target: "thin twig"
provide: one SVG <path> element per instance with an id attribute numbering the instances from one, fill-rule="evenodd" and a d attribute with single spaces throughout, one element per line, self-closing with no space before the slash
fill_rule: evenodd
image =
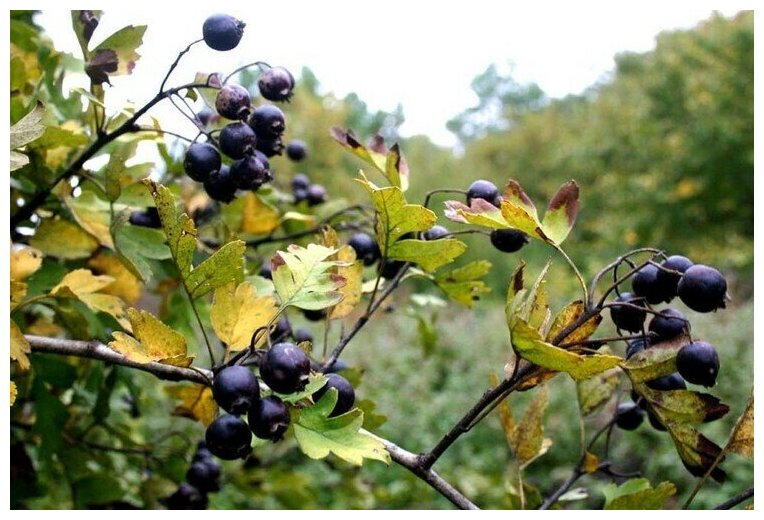
<path id="1" fill-rule="evenodd" d="M 169 78 L 171 74 L 177 66 L 180 60 L 185 54 L 189 52 L 192 46 L 204 40 L 202 38 L 192 42 L 184 49 L 179 53 L 175 60 L 171 65 L 159 88 L 160 94 L 164 89 L 165 85 Z"/>
<path id="2" fill-rule="evenodd" d="M 754 488 L 752 487 L 741 493 L 717 506 L 712 509 L 716 510 L 728 510 L 748 499 L 754 496 Z"/>

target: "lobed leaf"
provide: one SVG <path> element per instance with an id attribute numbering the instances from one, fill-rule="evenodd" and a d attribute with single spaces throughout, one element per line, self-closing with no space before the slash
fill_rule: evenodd
<path id="1" fill-rule="evenodd" d="M 146 178 L 143 182 L 149 190 L 155 202 L 171 253 L 173 259 L 184 278 L 190 273 L 193 254 L 196 248 L 196 242 L 197 230 L 192 220 L 185 214 L 177 211 L 174 197 L 168 188 Z"/>
<path id="2" fill-rule="evenodd" d="M 631 479 L 618 486 L 614 483 L 609 484 L 602 490 L 605 497 L 604 510 L 621 510 L 625 509 L 636 510 L 655 510 L 664 508 L 666 501 L 676 493 L 675 485 L 667 481 L 660 483 L 656 488 L 652 487 L 647 479 Z"/>
<path id="3" fill-rule="evenodd" d="M 100 292 L 116 296 L 128 303 L 133 305 L 137 303 L 141 296 L 142 292 L 142 287 L 141 280 L 127 268 L 125 264 L 116 256 L 109 255 L 102 252 L 88 261 L 88 266 L 95 272 L 107 275 L 115 279 L 112 283 L 104 287 Z"/>
<path id="4" fill-rule="evenodd" d="M 213 328 L 219 339 L 226 344 L 233 351 L 241 350 L 249 346 L 253 335 L 256 330 L 267 325 L 277 315 L 278 309 L 275 299 L 271 296 L 257 296 L 255 287 L 249 282 L 243 282 L 237 285 L 232 281 L 214 290 L 213 302 L 210 311 L 210 316 Z"/>
<path id="5" fill-rule="evenodd" d="M 78 269 L 67 273 L 64 277 L 50 292 L 50 296 L 61 298 L 74 298 L 83 302 L 87 307 L 96 312 L 104 312 L 114 317 L 124 329 L 130 330 L 131 324 L 127 316 L 125 303 L 119 297 L 100 292 L 105 288 L 113 283 L 116 279 L 105 275 L 94 275 L 89 269 Z"/>
<path id="6" fill-rule="evenodd" d="M 193 356 L 188 358 L 186 341 L 183 335 L 163 323 L 148 312 L 130 308 L 127 312 L 132 327 L 133 337 L 121 332 L 113 332 L 114 340 L 107 345 L 131 360 L 142 363 L 146 363 L 154 361 L 171 365 L 185 367 L 189 366 L 193 360 Z"/>
<path id="7" fill-rule="evenodd" d="M 212 255 L 197 266 L 192 268 L 185 278 L 185 284 L 192 298 L 196 299 L 231 281 L 241 282 L 244 276 L 243 267 L 243 261 L 246 245 L 242 240 L 235 240 L 222 246 Z"/>
<path id="8" fill-rule="evenodd" d="M 491 263 L 485 260 L 476 260 L 465 265 L 437 275 L 434 280 L 435 284 L 442 290 L 452 299 L 468 307 L 472 307 L 475 301 L 479 299 L 482 294 L 489 293 L 491 290 L 482 279 L 491 270 Z"/>
<path id="9" fill-rule="evenodd" d="M 337 251 L 333 249 L 311 243 L 305 248 L 293 244 L 288 247 L 286 252 L 278 250 L 272 259 L 272 276 L 275 289 L 281 301 L 282 308 L 289 305 L 308 310 L 318 310 L 335 305 L 342 300 L 343 294 L 338 290 L 347 282 L 343 277 L 329 271 L 339 263 L 325 260 Z"/>
<path id="10" fill-rule="evenodd" d="M 138 26 L 128 25 L 114 33 L 90 52 L 84 69 L 94 84 L 109 83 L 109 76 L 131 74 L 140 55 L 135 50 L 142 45 L 142 39 L 147 26 Z"/>
<path id="11" fill-rule="evenodd" d="M 16 361 L 19 369 L 21 372 L 25 372 L 29 369 L 30 365 L 29 359 L 27 355 L 31 352 L 30 344 L 26 339 L 17 324 L 11 319 L 10 322 L 10 356 L 11 360 Z"/>

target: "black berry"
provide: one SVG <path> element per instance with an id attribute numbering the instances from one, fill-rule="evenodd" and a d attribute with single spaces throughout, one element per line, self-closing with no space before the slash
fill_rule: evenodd
<path id="1" fill-rule="evenodd" d="M 677 295 L 677 287 L 682 275 L 687 269 L 693 265 L 693 262 L 684 256 L 674 255 L 667 258 L 660 264 L 661 268 L 657 272 L 656 281 L 662 292 L 665 297 L 664 301 L 669 301 Z"/>
<path id="2" fill-rule="evenodd" d="M 657 274 L 659 269 L 655 264 L 648 263 L 639 269 L 632 277 L 632 288 L 635 295 L 642 297 L 650 304 L 656 304 L 665 301 L 670 301 L 666 299 L 665 291 L 663 291 L 657 280 Z"/>
<path id="3" fill-rule="evenodd" d="M 173 494 L 161 500 L 167 509 L 172 510 L 195 510 L 206 509 L 208 504 L 207 495 L 191 485 L 183 482 Z"/>
<path id="4" fill-rule="evenodd" d="M 317 403 L 330 388 L 335 388 L 338 393 L 337 401 L 329 417 L 341 415 L 352 409 L 355 401 L 355 393 L 353 388 L 345 378 L 335 373 L 330 373 L 326 375 L 327 379 L 327 383 L 320 389 L 313 394 L 313 401 Z"/>
<path id="5" fill-rule="evenodd" d="M 467 191 L 467 204 L 470 205 L 472 200 L 477 198 L 486 200 L 498 207 L 497 201 L 500 201 L 500 194 L 496 185 L 489 181 L 480 179 L 473 182 L 469 187 Z"/>
<path id="6" fill-rule="evenodd" d="M 676 358 L 677 370 L 685 380 L 693 384 L 702 385 L 708 387 L 714 386 L 719 369 L 719 359 L 716 349 L 709 343 L 701 341 L 694 341 L 683 347 L 678 353 Z"/>
<path id="7" fill-rule="evenodd" d="M 249 426 L 252 432 L 258 438 L 271 440 L 275 442 L 282 439 L 290 423 L 290 417 L 289 412 L 286 406 L 280 398 L 276 396 L 269 396 L 260 400 L 258 404 L 249 411 L 248 418 Z"/>
<path id="8" fill-rule="evenodd" d="M 295 85 L 295 80 L 291 73 L 284 67 L 277 66 L 268 69 L 263 72 L 258 80 L 258 87 L 262 96 L 267 100 L 280 102 L 287 101 L 291 98 L 293 89 Z"/>
<path id="9" fill-rule="evenodd" d="M 423 239 L 428 241 L 441 239 L 449 235 L 449 230 L 443 226 L 435 225 L 423 233 Z"/>
<path id="10" fill-rule="evenodd" d="M 406 262 L 397 260 L 388 260 L 380 266 L 380 276 L 384 278 L 389 280 L 394 279 L 397 274 L 401 271 Z"/>
<path id="11" fill-rule="evenodd" d="M 644 300 L 628 292 L 623 292 L 614 301 L 615 305 L 610 306 L 610 313 L 612 321 L 619 329 L 631 332 L 642 332 L 647 313 L 644 307 Z"/>
<path id="12" fill-rule="evenodd" d="M 660 311 L 661 312 L 653 317 L 649 324 L 649 331 L 655 334 L 657 337 L 656 341 L 663 341 L 672 339 L 684 333 L 689 333 L 689 323 L 683 314 L 679 310 L 672 308 L 667 308 Z"/>
<path id="13" fill-rule="evenodd" d="M 270 262 L 266 261 L 262 265 L 258 273 L 259 276 L 272 280 L 272 267 Z"/>
<path id="14" fill-rule="evenodd" d="M 660 420 L 652 411 L 647 411 L 648 419 L 652 427 L 657 430 L 662 431 L 667 431 L 667 429 Z"/>
<path id="15" fill-rule="evenodd" d="M 675 373 L 646 382 L 646 385 L 653 390 L 663 391 L 682 390 L 686 389 L 686 382 L 678 372 L 673 372 Z"/>
<path id="16" fill-rule="evenodd" d="M 292 330 L 290 322 L 286 316 L 282 316 L 277 323 L 270 335 L 271 342 L 276 342 L 283 341 L 288 336 L 292 335 Z"/>
<path id="17" fill-rule="evenodd" d="M 274 105 L 266 104 L 258 107 L 253 111 L 249 123 L 259 139 L 268 140 L 276 139 L 281 137 L 286 128 L 284 115 L 282 111 Z"/>
<path id="18" fill-rule="evenodd" d="M 311 183 L 309 178 L 306 174 L 302 173 L 298 173 L 294 175 L 291 181 L 291 187 L 293 191 L 299 189 L 303 190 L 307 190 Z"/>
<path id="19" fill-rule="evenodd" d="M 160 228 L 162 224 L 158 211 L 156 207 L 149 207 L 144 210 L 132 212 L 129 218 L 129 222 L 133 225 L 154 228 Z"/>
<path id="20" fill-rule="evenodd" d="M 271 157 L 282 154 L 284 149 L 283 141 L 281 136 L 273 138 L 261 138 L 258 136 L 256 145 L 256 149 L 261 152 L 267 157 Z"/>
<path id="21" fill-rule="evenodd" d="M 235 122 L 229 124 L 221 130 L 219 137 L 220 150 L 227 156 L 235 160 L 244 158 L 245 155 L 254 151 L 257 140 L 255 133 L 248 125 L 242 122 Z"/>
<path id="22" fill-rule="evenodd" d="M 246 24 L 229 15 L 221 14 L 214 14 L 207 18 L 203 25 L 203 38 L 206 44 L 214 50 L 223 51 L 231 50 L 237 46 L 243 35 L 243 30 Z"/>
<path id="23" fill-rule="evenodd" d="M 218 171 L 221 167 L 221 156 L 217 149 L 212 145 L 208 143 L 192 143 L 187 150 L 185 155 L 183 164 L 186 174 L 192 179 L 198 182 L 203 182 L 214 172 Z"/>
<path id="24" fill-rule="evenodd" d="M 369 266 L 376 262 L 380 257 L 380 250 L 375 240 L 369 235 L 365 233 L 360 232 L 352 234 L 347 243 L 355 250 L 357 258 L 363 261 L 364 265 Z"/>
<path id="25" fill-rule="evenodd" d="M 206 460 L 200 460 L 192 463 L 186 474 L 186 478 L 187 482 L 202 492 L 211 492 L 220 490 L 219 480 L 220 474 L 220 466 L 213 460 L 210 459 Z"/>
<path id="26" fill-rule="evenodd" d="M 328 195 L 326 189 L 322 185 L 316 184 L 312 184 L 308 189 L 306 195 L 306 199 L 309 206 L 313 206 L 318 205 L 324 203 L 328 200 Z"/>
<path id="27" fill-rule="evenodd" d="M 644 417 L 644 412 L 633 402 L 625 402 L 618 405 L 616 412 L 616 423 L 619 428 L 626 430 L 634 430 L 642 424 Z"/>
<path id="28" fill-rule="evenodd" d="M 528 235 L 521 231 L 520 230 L 508 228 L 509 229 L 495 229 L 490 234 L 490 240 L 493 246 L 500 251 L 508 253 L 512 253 L 520 250 L 529 240 Z"/>
<path id="29" fill-rule="evenodd" d="M 304 142 L 300 140 L 293 140 L 288 143 L 286 149 L 287 157 L 293 161 L 297 162 L 302 160 L 306 158 L 307 154 L 307 148 Z"/>
<path id="30" fill-rule="evenodd" d="M 310 360 L 303 350 L 293 343 L 285 342 L 275 344 L 269 349 L 263 358 L 260 368 L 261 379 L 274 391 L 283 394 L 289 394 L 303 390 L 307 384 L 310 371 Z"/>
<path id="31" fill-rule="evenodd" d="M 225 118 L 233 120 L 239 120 L 246 119 L 249 115 L 251 102 L 251 98 L 247 89 L 237 84 L 229 84 L 222 87 L 216 96 L 215 107 L 218 113 Z"/>
<path id="32" fill-rule="evenodd" d="M 708 312 L 725 307 L 725 302 L 727 287 L 726 278 L 715 268 L 700 264 L 695 264 L 687 269 L 682 276 L 677 287 L 677 293 L 682 301 L 690 308 L 698 312 Z"/>
<path id="33" fill-rule="evenodd" d="M 299 328 L 293 331 L 293 338 L 296 343 L 308 342 L 313 343 L 313 336 L 310 331 L 304 328 Z"/>
<path id="34" fill-rule="evenodd" d="M 327 315 L 326 309 L 313 310 L 303 309 L 303 316 L 310 321 L 321 321 L 325 319 Z"/>
<path id="35" fill-rule="evenodd" d="M 235 198 L 236 190 L 236 185 L 233 181 L 228 166 L 223 165 L 219 171 L 212 174 L 204 181 L 204 187 L 206 192 L 212 199 L 220 202 L 229 203 Z"/>
<path id="36" fill-rule="evenodd" d="M 260 152 L 255 153 L 233 162 L 230 168 L 230 173 L 233 181 L 239 189 L 246 190 L 257 191 L 264 183 L 269 182 L 272 178 L 267 158 Z"/>
<path id="37" fill-rule="evenodd" d="M 238 417 L 233 415 L 222 415 L 213 421 L 208 427 L 206 431 L 205 438 L 208 448 L 212 454 L 219 458 L 226 460 L 234 460 L 248 455 L 251 451 L 251 439 L 252 435 L 250 429 L 244 421 Z"/>
<path id="38" fill-rule="evenodd" d="M 260 394 L 258 381 L 253 372 L 246 367 L 235 365 L 223 369 L 215 375 L 212 387 L 213 397 L 219 406 L 229 413 L 236 415 L 242 415 L 255 403 L 259 400 Z"/>

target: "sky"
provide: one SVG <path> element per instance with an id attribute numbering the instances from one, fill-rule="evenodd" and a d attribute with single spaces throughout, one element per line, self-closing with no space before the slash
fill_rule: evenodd
<path id="1" fill-rule="evenodd" d="M 92 41 L 94 45 L 126 24 L 148 24 L 139 61 L 132 76 L 118 79 L 106 98 L 116 106 L 129 99 L 141 105 L 154 94 L 164 73 L 182 48 L 201 36 L 201 24 L 211 12 L 226 12 L 248 23 L 241 44 L 230 52 L 218 52 L 198 44 L 183 58 L 169 85 L 190 81 L 196 72 L 230 71 L 242 64 L 260 60 L 298 72 L 305 65 L 315 73 L 324 89 L 341 97 L 353 91 L 374 110 L 393 111 L 401 102 L 406 120 L 401 129 L 402 135 L 426 134 L 439 145 L 453 145 L 456 139 L 444 126 L 449 119 L 478 102 L 470 87 L 471 80 L 493 63 L 509 68 L 519 82 L 536 82 L 548 96 L 559 97 L 579 92 L 606 78 L 614 65 L 613 56 L 622 51 L 646 52 L 654 48 L 656 35 L 663 30 L 693 27 L 717 9 L 726 17 L 751 6 L 751 2 L 697 0 L 692 2 L 598 2 L 583 0 L 570 3 L 542 1 L 521 4 L 486 0 L 427 2 L 388 0 L 372 2 L 338 0 L 271 2 L 218 2 L 201 9 L 202 3 L 184 3 L 184 8 L 135 1 L 107 7 Z M 67 3 L 43 2 L 49 6 L 37 20 L 48 31 L 59 49 L 80 54 L 71 28 L 69 12 L 61 8 Z M 156 113 L 162 121 L 174 113 L 167 106 Z"/>

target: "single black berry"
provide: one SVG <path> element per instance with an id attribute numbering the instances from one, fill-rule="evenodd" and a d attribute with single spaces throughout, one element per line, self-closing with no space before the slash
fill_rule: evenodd
<path id="1" fill-rule="evenodd" d="M 251 452 L 251 439 L 252 435 L 250 429 L 244 421 L 235 415 L 222 415 L 213 421 L 208 427 L 206 431 L 205 438 L 208 448 L 212 454 L 219 458 L 226 460 L 233 460 L 244 457 Z"/>
<path id="2" fill-rule="evenodd" d="M 237 187 L 230 174 L 229 166 L 223 165 L 219 171 L 212 174 L 204 181 L 204 188 L 209 197 L 217 201 L 227 203 L 231 202 L 235 197 Z"/>
<path id="3" fill-rule="evenodd" d="M 308 376 L 310 372 L 310 360 L 303 350 L 293 343 L 285 342 L 275 344 L 269 349 L 263 358 L 260 368 L 261 379 L 274 391 L 283 394 L 289 394 L 303 390 L 308 381 Z"/>
<path id="4" fill-rule="evenodd" d="M 293 89 L 295 85 L 295 80 L 291 73 L 284 67 L 278 66 L 267 69 L 263 72 L 258 80 L 258 87 L 262 96 L 267 100 L 280 102 L 287 101 L 291 98 Z"/>
<path id="5" fill-rule="evenodd" d="M 644 414 L 641 408 L 634 402 L 625 402 L 619 404 L 616 411 L 616 423 L 619 428 L 626 430 L 634 430 L 642 424 L 644 418 Z"/>
<path id="6" fill-rule="evenodd" d="M 307 149 L 306 145 L 303 141 L 295 139 L 289 142 L 286 148 L 287 157 L 293 161 L 297 162 L 304 160 L 307 155 Z"/>
<path id="7" fill-rule="evenodd" d="M 352 234 L 347 243 L 355 250 L 357 259 L 362 260 L 365 266 L 369 266 L 376 262 L 380 257 L 380 250 L 375 240 L 368 234 L 361 232 Z"/>
<path id="8" fill-rule="evenodd" d="M 132 225 L 154 228 L 159 228 L 162 226 L 160 217 L 156 207 L 149 207 L 144 210 L 135 211 L 130 214 L 129 221 Z"/>
<path id="9" fill-rule="evenodd" d="M 669 375 L 660 377 L 656 379 L 646 382 L 646 384 L 650 389 L 661 391 L 684 390 L 686 389 L 686 385 L 685 381 L 677 371 Z"/>
<path id="10" fill-rule="evenodd" d="M 265 183 L 270 181 L 272 177 L 269 168 L 269 164 L 264 155 L 259 152 L 253 153 L 233 162 L 230 168 L 230 173 L 232 178 L 238 189 L 256 191 Z"/>
<path id="11" fill-rule="evenodd" d="M 657 280 L 658 267 L 651 263 L 647 263 L 632 275 L 632 285 L 633 293 L 637 296 L 643 297 L 645 301 L 651 304 L 656 304 L 665 301 L 670 301 L 666 299 L 665 291 L 663 291 Z"/>
<path id="12" fill-rule="evenodd" d="M 296 173 L 292 179 L 290 184 L 293 191 L 298 189 L 307 190 L 311 184 L 309 177 L 303 173 Z"/>
<path id="13" fill-rule="evenodd" d="M 310 321 L 322 321 L 326 318 L 327 314 L 327 309 L 322 309 L 316 310 L 304 309 L 303 312 L 304 317 Z"/>
<path id="14" fill-rule="evenodd" d="M 627 346 L 625 354 L 626 359 L 630 358 L 634 355 L 650 347 L 650 338 L 646 337 L 642 337 L 630 340 L 627 342 Z"/>
<path id="15" fill-rule="evenodd" d="M 449 230 L 443 226 L 439 225 L 435 225 L 431 227 L 431 228 L 424 232 L 423 236 L 424 240 L 432 241 L 433 240 L 437 240 L 445 237 L 450 234 Z"/>
<path id="16" fill-rule="evenodd" d="M 353 388 L 345 378 L 335 373 L 326 374 L 327 380 L 326 384 L 313 394 L 313 401 L 317 403 L 330 388 L 335 388 L 338 393 L 337 401 L 329 417 L 334 417 L 345 413 L 352 409 L 355 401 L 355 393 Z"/>
<path id="17" fill-rule="evenodd" d="M 183 161 L 184 170 L 189 177 L 195 181 L 199 182 L 203 182 L 213 173 L 217 171 L 221 168 L 221 156 L 217 149 L 209 143 L 192 143 L 187 150 Z"/>
<path id="18" fill-rule="evenodd" d="M 255 149 L 257 139 L 253 130 L 246 123 L 240 122 L 230 123 L 221 130 L 219 137 L 220 150 L 227 156 L 235 160 L 244 158 L 247 154 L 252 153 Z"/>
<path id="19" fill-rule="evenodd" d="M 677 370 L 685 380 L 693 384 L 702 385 L 708 387 L 714 386 L 719 369 L 719 360 L 717 352 L 713 345 L 702 341 L 694 341 L 681 348 L 676 357 Z"/>
<path id="20" fill-rule="evenodd" d="M 712 267 L 700 264 L 695 264 L 687 269 L 682 276 L 677 287 L 677 293 L 682 301 L 690 308 L 698 312 L 708 312 L 725 307 L 725 302 L 727 287 L 726 279 L 719 271 Z"/>
<path id="21" fill-rule="evenodd" d="M 389 280 L 394 279 L 397 274 L 401 271 L 406 262 L 397 260 L 386 260 L 380 267 L 380 276 L 384 278 Z"/>
<path id="22" fill-rule="evenodd" d="M 660 313 L 654 316 L 649 324 L 649 331 L 657 336 L 656 342 L 673 339 L 681 334 L 685 334 L 689 333 L 689 323 L 683 314 L 679 310 L 672 308 L 667 308 L 660 311 Z"/>
<path id="23" fill-rule="evenodd" d="M 197 510 L 206 509 L 208 504 L 207 495 L 188 483 L 182 483 L 172 495 L 160 500 L 168 510 Z"/>
<path id="24" fill-rule="evenodd" d="M 220 115 L 228 119 L 235 120 L 242 120 L 247 118 L 250 112 L 251 98 L 248 90 L 240 85 L 234 84 L 227 84 L 218 91 L 215 102 L 215 108 Z"/>
<path id="25" fill-rule="evenodd" d="M 304 328 L 299 328 L 294 330 L 292 336 L 296 343 L 308 342 L 313 343 L 313 337 L 312 333 L 308 330 Z"/>
<path id="26" fill-rule="evenodd" d="M 692 261 L 685 257 L 680 255 L 674 255 L 668 257 L 660 264 L 660 268 L 656 275 L 656 284 L 660 287 L 664 297 L 664 301 L 669 301 L 677 295 L 677 287 L 682 275 L 687 269 L 693 265 Z"/>
<path id="27" fill-rule="evenodd" d="M 498 206 L 497 201 L 500 201 L 500 193 L 496 185 L 489 181 L 480 179 L 473 182 L 469 187 L 467 191 L 467 204 L 470 205 L 472 200 L 477 198 L 486 200 L 496 206 Z"/>
<path id="28" fill-rule="evenodd" d="M 202 492 L 214 492 L 220 489 L 219 481 L 220 473 L 220 466 L 211 459 L 206 460 L 200 460 L 192 463 L 186 474 L 186 478 L 187 482 Z"/>
<path id="29" fill-rule="evenodd" d="M 528 235 L 521 231 L 516 229 L 506 228 L 508 229 L 495 229 L 490 234 L 490 240 L 493 246 L 500 251 L 508 253 L 512 253 L 520 250 L 529 240 Z"/>
<path id="30" fill-rule="evenodd" d="M 306 199 L 309 206 L 313 206 L 318 205 L 324 203 L 328 200 L 328 195 L 326 189 L 322 185 L 316 184 L 312 184 L 308 189 L 306 195 Z"/>
<path id="31" fill-rule="evenodd" d="M 231 50 L 237 46 L 243 35 L 243 31 L 246 24 L 229 15 L 221 14 L 214 14 L 207 18 L 203 25 L 203 38 L 206 44 L 214 50 L 223 51 Z"/>
<path id="32" fill-rule="evenodd" d="M 284 114 L 276 105 L 266 104 L 258 107 L 252 113 L 249 123 L 259 139 L 268 140 L 280 138 L 286 129 Z"/>
<path id="33" fill-rule="evenodd" d="M 206 106 L 200 110 L 196 115 L 196 117 L 202 125 L 206 127 L 212 122 L 216 120 L 217 114 Z"/>
<path id="34" fill-rule="evenodd" d="M 642 332 L 647 313 L 644 307 L 644 300 L 628 292 L 623 292 L 614 300 L 614 304 L 610 308 L 610 313 L 612 321 L 619 329 L 631 332 Z"/>
<path id="35" fill-rule="evenodd" d="M 221 408 L 234 415 L 243 415 L 260 397 L 259 384 L 253 372 L 248 368 L 238 365 L 234 365 L 223 369 L 215 375 L 212 386 L 213 398 Z"/>
<path id="36" fill-rule="evenodd" d="M 278 396 L 268 396 L 260 400 L 258 404 L 249 411 L 248 418 L 249 426 L 252 432 L 258 438 L 271 440 L 275 442 L 282 439 L 290 423 L 290 414 L 284 402 Z"/>

